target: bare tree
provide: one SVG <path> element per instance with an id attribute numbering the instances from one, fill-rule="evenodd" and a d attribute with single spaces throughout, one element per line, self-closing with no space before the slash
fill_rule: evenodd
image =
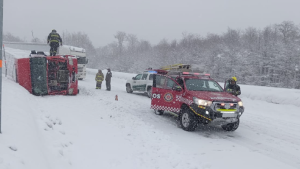
<path id="1" fill-rule="evenodd" d="M 131 51 L 129 52 L 133 52 L 136 48 L 138 43 L 138 39 L 136 35 L 132 34 L 128 34 L 126 37 L 126 41 L 128 42 L 128 49 Z"/>
<path id="2" fill-rule="evenodd" d="M 119 54 L 121 54 L 123 49 L 123 43 L 126 37 L 126 33 L 124 32 L 118 31 L 114 37 L 118 40 Z"/>
<path id="3" fill-rule="evenodd" d="M 12 35 L 11 33 L 5 33 L 7 34 L 3 34 L 3 41 L 12 42 L 22 42 L 24 41 L 17 36 Z"/>

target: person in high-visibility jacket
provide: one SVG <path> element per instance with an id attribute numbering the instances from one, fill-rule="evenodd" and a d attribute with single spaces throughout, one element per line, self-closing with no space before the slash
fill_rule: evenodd
<path id="1" fill-rule="evenodd" d="M 95 79 L 96 83 L 96 89 L 101 89 L 102 82 L 104 79 L 104 73 L 103 75 L 102 70 L 98 70 L 98 74 L 97 72 Z"/>
<path id="2" fill-rule="evenodd" d="M 62 45 L 62 40 L 60 36 L 56 31 L 54 28 L 51 33 L 48 35 L 47 42 L 50 46 L 50 56 L 55 56 L 57 52 L 57 50 L 59 46 L 59 44 Z"/>
<path id="3" fill-rule="evenodd" d="M 229 79 L 229 85 L 227 86 L 226 91 L 231 94 L 237 96 L 241 94 L 240 86 L 236 84 L 237 80 L 237 78 L 235 77 L 231 77 L 233 78 Z"/>

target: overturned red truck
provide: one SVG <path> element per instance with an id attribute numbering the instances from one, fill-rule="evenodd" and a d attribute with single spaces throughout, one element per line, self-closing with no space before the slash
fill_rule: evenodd
<path id="1" fill-rule="evenodd" d="M 31 56 L 30 58 L 22 58 L 16 60 L 16 78 L 17 82 L 31 93 L 38 96 L 47 95 L 76 95 L 79 93 L 78 86 L 78 82 L 77 75 L 78 71 L 77 64 L 77 58 L 70 55 L 58 56 L 47 56 L 40 54 L 36 54 Z"/>

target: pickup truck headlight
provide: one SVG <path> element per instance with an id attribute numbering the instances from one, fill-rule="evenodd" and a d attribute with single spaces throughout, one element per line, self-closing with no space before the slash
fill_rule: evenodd
<path id="1" fill-rule="evenodd" d="M 242 101 L 239 101 L 238 104 L 241 108 L 243 105 Z"/>
<path id="2" fill-rule="evenodd" d="M 212 101 L 210 101 L 199 99 L 195 97 L 193 97 L 194 103 L 198 105 L 205 106 L 210 106 L 212 103 Z"/>

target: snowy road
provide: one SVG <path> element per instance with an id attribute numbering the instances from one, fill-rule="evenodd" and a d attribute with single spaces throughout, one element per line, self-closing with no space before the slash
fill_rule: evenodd
<path id="1" fill-rule="evenodd" d="M 247 93 L 253 93 L 250 86 L 241 89 L 245 93 L 241 97 L 247 110 L 242 117 L 239 129 L 234 132 L 224 132 L 219 126 L 213 127 L 201 126 L 194 132 L 187 132 L 178 127 L 175 117 L 171 114 L 156 116 L 150 108 L 150 99 L 142 94 L 128 94 L 125 90 L 125 79 L 134 76 L 129 74 L 113 72 L 112 85 L 112 91 L 96 90 L 94 80 L 95 70 L 90 70 L 86 80 L 80 82 L 80 94 L 76 96 L 53 96 L 37 97 L 30 95 L 27 91 L 8 79 L 4 79 L 4 89 L 3 102 L 3 133 L 0 137 L 0 168 L 25 168 L 36 169 L 47 168 L 51 169 L 84 168 L 120 168 L 124 169 L 145 168 L 160 168 L 164 169 L 173 168 L 179 169 L 234 168 L 300 168 L 300 120 L 299 107 L 292 104 L 276 104 L 247 97 Z M 17 151 L 9 149 L 10 145 L 16 147 Z M 119 100 L 115 102 L 115 95 L 118 95 Z M 26 130 L 27 135 L 21 134 Z M 105 88 L 105 84 L 101 87 Z"/>

